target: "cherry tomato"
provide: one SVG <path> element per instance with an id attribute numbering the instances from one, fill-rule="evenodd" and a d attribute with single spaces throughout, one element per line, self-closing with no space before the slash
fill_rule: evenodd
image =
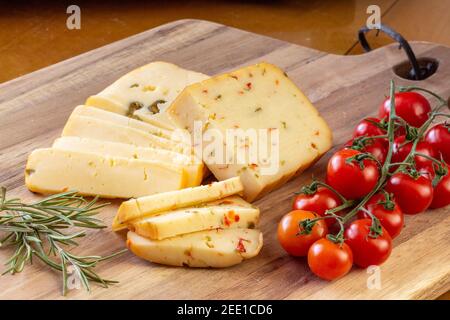
<path id="1" fill-rule="evenodd" d="M 351 269 L 353 262 L 353 257 L 352 252 L 348 245 L 344 243 L 341 245 L 331 241 L 326 238 L 319 239 L 310 248 L 308 252 L 308 264 L 312 272 L 320 278 L 330 281 L 341 277 L 347 274 Z"/>
<path id="2" fill-rule="evenodd" d="M 380 120 L 376 118 L 372 117 L 368 117 L 359 122 L 357 126 L 355 128 L 353 134 L 353 138 L 359 137 L 362 136 L 375 136 L 384 135 L 386 134 L 385 130 L 376 125 L 380 123 Z"/>
<path id="3" fill-rule="evenodd" d="M 382 140 L 380 139 L 368 140 L 364 142 L 365 146 L 359 150 L 360 149 L 354 149 L 359 147 L 353 145 L 354 138 L 345 144 L 345 147 L 361 151 L 362 152 L 370 153 L 382 164 L 384 164 L 387 154 L 387 150 L 386 143 Z"/>
<path id="4" fill-rule="evenodd" d="M 364 207 L 370 212 L 377 218 L 378 218 L 381 224 L 387 231 L 391 237 L 393 239 L 399 235 L 403 227 L 404 223 L 404 217 L 403 213 L 400 208 L 395 199 L 386 199 L 386 193 L 380 192 L 371 197 L 368 201 Z M 360 211 L 357 216 L 361 219 L 370 219 L 370 216 L 365 211 Z M 390 204 L 393 207 L 389 207 Z"/>
<path id="5" fill-rule="evenodd" d="M 427 133 L 425 137 L 425 141 L 429 143 L 429 144 L 433 146 L 437 153 L 440 153 L 445 161 L 450 164 L 450 123 L 441 123 L 431 128 Z"/>
<path id="6" fill-rule="evenodd" d="M 315 241 L 325 236 L 328 231 L 326 223 L 322 220 L 317 221 L 309 234 L 301 235 L 297 235 L 300 230 L 299 223 L 307 219 L 313 219 L 319 216 L 313 212 L 302 210 L 294 210 L 283 216 L 278 226 L 278 238 L 279 242 L 286 252 L 293 256 L 306 256 L 309 248 Z"/>
<path id="7" fill-rule="evenodd" d="M 442 177 L 438 184 L 434 187 L 434 193 L 432 202 L 430 206 L 430 208 L 440 208 L 446 206 L 450 204 L 450 166 L 447 166 L 447 167 L 449 171 L 444 177 Z"/>
<path id="8" fill-rule="evenodd" d="M 407 142 L 405 136 L 400 136 L 395 139 L 393 145 L 392 162 L 403 162 L 411 151 L 413 143 L 411 142 Z M 434 148 L 428 143 L 424 141 L 419 141 L 416 147 L 416 152 L 435 158 L 438 156 Z M 432 161 L 424 157 L 420 156 L 415 156 L 414 160 L 415 160 L 416 167 L 419 171 L 422 168 L 424 168 L 432 166 Z"/>
<path id="9" fill-rule="evenodd" d="M 398 93 L 395 93 L 395 105 L 396 115 L 402 118 L 410 125 L 415 127 L 419 127 L 426 122 L 429 118 L 429 114 L 431 111 L 431 107 L 427 99 L 422 95 L 416 92 L 402 92 Z M 390 111 L 390 99 L 391 98 L 387 97 L 380 107 L 379 112 L 379 118 L 389 117 Z"/>
<path id="10" fill-rule="evenodd" d="M 369 159 L 362 160 L 362 166 L 355 161 L 348 162 L 349 159 L 362 153 L 358 151 L 350 149 L 343 149 L 336 152 L 329 160 L 327 170 L 327 183 L 335 189 L 347 199 L 356 199 L 366 195 L 374 188 L 378 181 L 379 177 L 379 171 L 376 161 Z"/>
<path id="11" fill-rule="evenodd" d="M 323 187 L 319 187 L 315 193 L 311 195 L 301 194 L 297 195 L 294 200 L 293 207 L 294 210 L 302 210 L 311 211 L 321 216 L 325 216 L 325 211 L 342 205 L 342 202 L 338 195 L 337 195 L 332 191 L 328 189 Z M 325 222 L 329 227 L 337 221 L 333 218 L 324 219 Z"/>
<path id="12" fill-rule="evenodd" d="M 372 219 L 362 219 L 353 221 L 345 231 L 345 243 L 349 245 L 353 253 L 354 263 L 360 267 L 365 268 L 372 265 L 380 265 L 387 260 L 392 250 L 392 240 L 388 232 L 382 227 L 382 233 L 376 237 L 372 237 L 370 234 L 370 228 L 372 223 Z"/>
<path id="13" fill-rule="evenodd" d="M 433 189 L 431 181 L 423 176 L 413 177 L 405 172 L 398 172 L 391 176 L 388 180 L 385 188 L 387 192 L 394 194 L 394 197 L 404 214 L 417 214 L 426 210 L 431 204 L 433 197 Z"/>

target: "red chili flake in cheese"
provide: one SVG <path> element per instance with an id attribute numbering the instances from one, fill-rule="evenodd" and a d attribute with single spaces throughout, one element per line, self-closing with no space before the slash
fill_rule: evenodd
<path id="1" fill-rule="evenodd" d="M 224 217 L 223 221 L 226 226 L 230 226 L 231 222 L 230 221 L 226 215 L 224 215 Z"/>
<path id="2" fill-rule="evenodd" d="M 240 218 L 240 216 L 239 215 L 235 215 L 234 220 L 236 221 L 234 222 L 239 222 Z"/>
<path id="3" fill-rule="evenodd" d="M 250 82 L 249 81 L 246 85 L 246 86 L 249 91 L 252 87 L 252 83 Z"/>
<path id="4" fill-rule="evenodd" d="M 238 252 L 245 253 L 246 251 L 246 249 L 243 242 L 245 241 L 249 242 L 248 240 L 241 238 L 239 238 L 238 243 L 236 247 L 236 249 Z"/>

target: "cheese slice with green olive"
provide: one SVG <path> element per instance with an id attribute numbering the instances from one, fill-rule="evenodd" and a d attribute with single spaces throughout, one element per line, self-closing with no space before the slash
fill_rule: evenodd
<path id="1" fill-rule="evenodd" d="M 195 232 L 161 240 L 153 240 L 140 236 L 132 231 L 128 232 L 127 239 L 127 246 L 136 256 L 155 263 L 173 266 L 200 267 L 205 267 L 221 268 L 233 266 L 258 255 L 263 245 L 263 235 L 259 230 L 251 229 L 217 229 L 215 230 Z"/>
<path id="2" fill-rule="evenodd" d="M 141 236 L 156 240 L 159 240 L 176 236 L 183 234 L 212 229 L 245 228 L 254 229 L 258 222 L 260 211 L 255 207 L 249 207 L 226 205 L 212 205 L 206 204 L 206 205 L 175 210 L 167 212 L 163 212 L 155 216 L 140 219 L 131 223 L 128 228 Z"/>
<path id="3" fill-rule="evenodd" d="M 328 126 L 308 99 L 288 77 L 285 73 L 276 66 L 266 63 L 260 63 L 225 74 L 219 75 L 187 87 L 175 100 L 167 111 L 169 115 L 178 126 L 193 132 L 197 121 L 201 123 L 200 129 L 205 133 L 219 132 L 224 141 L 219 153 L 214 149 L 209 153 L 210 145 L 203 142 L 203 161 L 218 180 L 222 180 L 235 176 L 240 176 L 244 187 L 244 198 L 251 202 L 278 187 L 294 176 L 300 173 L 317 161 L 332 145 L 332 135 Z M 241 145 L 225 138 L 230 134 L 239 137 Z M 227 159 L 223 159 L 216 154 L 232 154 Z M 244 155 L 237 158 L 238 151 Z"/>
<path id="4" fill-rule="evenodd" d="M 55 140 L 52 147 L 55 149 L 84 152 L 96 153 L 102 155 L 106 155 L 114 157 L 118 157 L 148 161 L 156 161 L 170 164 L 185 170 L 188 176 L 187 186 L 191 187 L 200 185 L 203 178 L 204 169 L 203 162 L 185 154 L 177 153 L 169 150 L 141 147 L 128 144 L 91 139 L 72 136 L 65 136 Z"/>
<path id="5" fill-rule="evenodd" d="M 186 144 L 177 142 L 144 132 L 144 131 L 95 118 L 78 115 L 72 115 L 67 122 L 62 132 L 62 136 L 75 136 L 94 139 L 129 144 L 144 147 L 159 148 L 187 154 L 192 154 L 192 148 Z"/>
<path id="6" fill-rule="evenodd" d="M 165 116 L 165 111 L 176 97 L 187 85 L 207 79 L 208 76 L 200 73 L 184 69 L 170 63 L 157 61 L 150 63 L 134 70 L 124 75 L 99 93 L 88 98 L 85 104 L 145 121 L 149 123 L 169 129 L 173 128 L 173 123 Z"/>
<path id="7" fill-rule="evenodd" d="M 126 201 L 121 204 L 119 208 L 116 216 L 113 222 L 113 230 L 119 230 L 124 228 L 126 223 L 130 223 L 135 219 L 152 216 L 164 211 L 175 210 L 175 209 L 189 207 L 225 198 L 234 195 L 242 193 L 243 186 L 239 177 L 234 177 L 223 181 L 214 182 L 210 184 L 198 186 L 170 192 L 165 192 Z"/>
<path id="8" fill-rule="evenodd" d="M 98 108 L 88 106 L 80 105 L 73 110 L 72 115 L 76 115 L 89 117 L 98 119 L 114 123 L 118 125 L 129 127 L 143 131 L 147 133 L 151 134 L 168 139 L 172 139 L 173 135 L 173 131 L 163 128 L 128 117 L 115 113 L 111 112 Z"/>
<path id="9" fill-rule="evenodd" d="M 75 190 L 84 195 L 98 196 L 108 198 L 124 198 L 139 197 L 156 193 L 181 189 L 185 187 L 187 182 L 187 176 L 186 171 L 176 166 L 161 162 L 106 156 L 93 153 L 46 148 L 35 150 L 29 155 L 25 172 L 25 183 L 30 191 L 46 194 L 64 192 L 70 190 Z"/>

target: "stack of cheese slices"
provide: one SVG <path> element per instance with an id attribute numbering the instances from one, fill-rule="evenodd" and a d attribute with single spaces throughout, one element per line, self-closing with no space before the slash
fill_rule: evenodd
<path id="1" fill-rule="evenodd" d="M 28 189 L 46 194 L 76 189 L 80 194 L 133 199 L 123 202 L 114 221 L 113 230 L 129 228 L 127 245 L 138 256 L 157 263 L 198 267 L 227 267 L 259 254 L 262 244 L 262 233 L 254 229 L 259 217 L 259 210 L 249 203 L 278 187 L 313 164 L 331 147 L 331 131 L 310 102 L 281 69 L 270 64 L 262 63 L 210 78 L 206 75 L 182 69 L 170 63 L 154 62 L 130 72 L 96 95 L 89 97 L 84 106 L 75 107 L 61 135 L 51 148 L 34 150 L 29 157 L 25 173 Z M 231 154 L 231 162 L 221 163 L 209 151 L 212 147 L 203 141 L 200 160 L 194 154 L 189 133 L 193 134 L 196 121 L 201 121 L 202 133 L 211 128 L 226 138 L 229 129 L 242 129 L 245 135 L 242 147 L 248 153 L 237 162 L 238 147 L 226 140 L 219 144 L 218 154 Z M 259 136 L 250 134 L 252 130 L 259 132 L 277 133 L 276 140 L 267 142 L 269 151 L 260 155 L 252 146 L 260 145 Z M 200 186 L 208 168 L 219 182 Z"/>
<path id="2" fill-rule="evenodd" d="M 257 255 L 262 247 L 263 241 L 261 232 L 254 229 L 259 221 L 259 210 L 238 196 L 244 189 L 239 177 L 235 177 L 226 180 L 206 185 L 175 191 L 157 194 L 126 201 L 122 203 L 114 220 L 113 230 L 119 230 L 128 226 L 127 244 L 131 251 L 136 255 L 152 262 L 176 266 L 205 267 L 226 267 L 234 265 Z"/>
<path id="3" fill-rule="evenodd" d="M 193 156 L 189 138 L 183 141 L 183 135 L 174 131 L 173 124 L 163 116 L 165 107 L 189 84 L 207 78 L 206 75 L 182 69 L 172 64 L 160 62 L 155 62 L 133 71 L 121 78 L 97 95 L 89 98 L 85 105 L 76 107 L 70 116 L 62 132 L 62 136 L 55 141 L 52 147 L 34 150 L 29 157 L 25 172 L 26 184 L 31 191 L 43 193 L 55 193 L 70 190 L 75 190 L 84 195 L 96 195 L 107 198 L 126 198 L 142 196 L 200 185 L 205 171 L 203 162 Z M 142 116 L 146 122 L 140 120 Z"/>

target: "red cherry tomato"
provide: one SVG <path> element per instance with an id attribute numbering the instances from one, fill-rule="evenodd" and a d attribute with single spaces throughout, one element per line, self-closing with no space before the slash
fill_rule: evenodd
<path id="1" fill-rule="evenodd" d="M 353 221 L 345 231 L 345 243 L 349 245 L 353 253 L 354 263 L 360 267 L 365 268 L 372 265 L 380 265 L 387 260 L 392 250 L 392 240 L 388 232 L 382 226 L 382 234 L 375 237 L 370 236 L 370 228 L 372 223 L 372 219 L 361 219 Z"/>
<path id="2" fill-rule="evenodd" d="M 302 210 L 311 211 L 321 216 L 325 216 L 325 211 L 331 209 L 335 208 L 343 204 L 342 202 L 338 195 L 337 195 L 332 191 L 328 189 L 323 187 L 319 187 L 315 193 L 310 195 L 304 194 L 298 194 L 294 200 L 293 207 L 294 210 Z M 332 218 L 323 219 L 329 227 L 337 221 Z"/>
<path id="3" fill-rule="evenodd" d="M 432 202 L 430 206 L 430 208 L 439 208 L 444 207 L 450 204 L 450 166 L 447 166 L 449 172 L 443 177 L 441 179 L 434 189 L 434 193 Z"/>
<path id="4" fill-rule="evenodd" d="M 376 118 L 372 117 L 368 117 L 359 122 L 357 126 L 355 128 L 353 134 L 353 138 L 359 137 L 362 136 L 375 136 L 384 135 L 386 134 L 385 130 L 376 125 L 380 123 L 380 120 Z"/>
<path id="5" fill-rule="evenodd" d="M 348 141 L 345 145 L 346 148 L 349 148 L 372 154 L 380 163 L 380 164 L 384 164 L 387 154 L 387 149 L 386 144 L 382 139 L 367 140 L 364 142 L 365 146 L 361 149 L 356 149 L 359 147 L 357 146 L 353 146 L 353 143 L 354 139 Z"/>
<path id="6" fill-rule="evenodd" d="M 351 269 L 353 262 L 353 257 L 352 252 L 347 244 L 343 243 L 342 245 L 333 242 L 325 238 L 316 241 L 310 248 L 308 252 L 308 264 L 312 272 L 320 278 L 330 281 L 341 277 L 347 274 Z"/>
<path id="7" fill-rule="evenodd" d="M 307 219 L 313 219 L 319 216 L 315 214 L 315 213 L 303 210 L 294 210 L 283 216 L 278 226 L 278 238 L 279 242 L 286 252 L 294 256 L 306 256 L 311 245 L 317 240 L 325 236 L 328 232 L 327 226 L 323 220 L 317 221 L 312 229 L 311 233 L 303 235 L 297 235 L 300 230 L 299 223 Z"/>
<path id="8" fill-rule="evenodd" d="M 379 170 L 377 164 L 374 160 L 368 159 L 362 160 L 362 166 L 355 161 L 349 162 L 350 158 L 363 153 L 350 149 L 343 149 L 336 152 L 328 161 L 326 182 L 335 189 L 347 199 L 355 199 L 363 197 L 369 193 L 374 188 L 378 181 L 379 177 Z"/>
<path id="9" fill-rule="evenodd" d="M 450 164 L 450 123 L 441 123 L 431 128 L 427 133 L 425 137 L 425 141 L 427 142 L 432 146 L 433 146 L 437 153 L 440 153 L 445 161 Z"/>
<path id="10" fill-rule="evenodd" d="M 395 139 L 393 144 L 392 163 L 397 162 L 403 162 L 411 151 L 413 143 L 411 142 L 407 142 L 405 136 L 400 136 Z M 437 157 L 437 154 L 433 147 L 428 143 L 424 141 L 422 141 L 417 144 L 416 148 L 416 152 L 435 158 Z M 415 160 L 416 167 L 419 171 L 422 168 L 424 168 L 432 166 L 432 161 L 424 157 L 420 156 L 415 156 L 414 160 Z"/>
<path id="11" fill-rule="evenodd" d="M 391 237 L 393 239 L 399 235 L 403 227 L 404 223 L 404 217 L 403 213 L 400 208 L 395 199 L 386 199 L 386 193 L 380 192 L 371 197 L 368 201 L 364 207 L 370 212 L 377 218 L 378 218 L 381 224 L 387 231 Z M 370 216 L 365 211 L 360 211 L 357 216 L 361 219 L 370 219 Z M 390 204 L 393 207 L 389 207 Z"/>
<path id="12" fill-rule="evenodd" d="M 393 194 L 403 213 L 408 214 L 417 214 L 425 211 L 431 204 L 433 197 L 433 189 L 431 181 L 423 176 L 420 176 L 416 178 L 404 172 L 398 172 L 389 178 L 385 187 L 386 191 Z"/>
<path id="13" fill-rule="evenodd" d="M 402 92 L 398 93 L 395 93 L 395 105 L 396 115 L 402 118 L 410 125 L 415 127 L 419 127 L 426 122 L 429 118 L 429 114 L 431 111 L 431 107 L 427 99 L 422 95 L 416 92 Z M 389 117 L 390 111 L 390 97 L 387 97 L 380 107 L 379 112 L 379 118 Z"/>

